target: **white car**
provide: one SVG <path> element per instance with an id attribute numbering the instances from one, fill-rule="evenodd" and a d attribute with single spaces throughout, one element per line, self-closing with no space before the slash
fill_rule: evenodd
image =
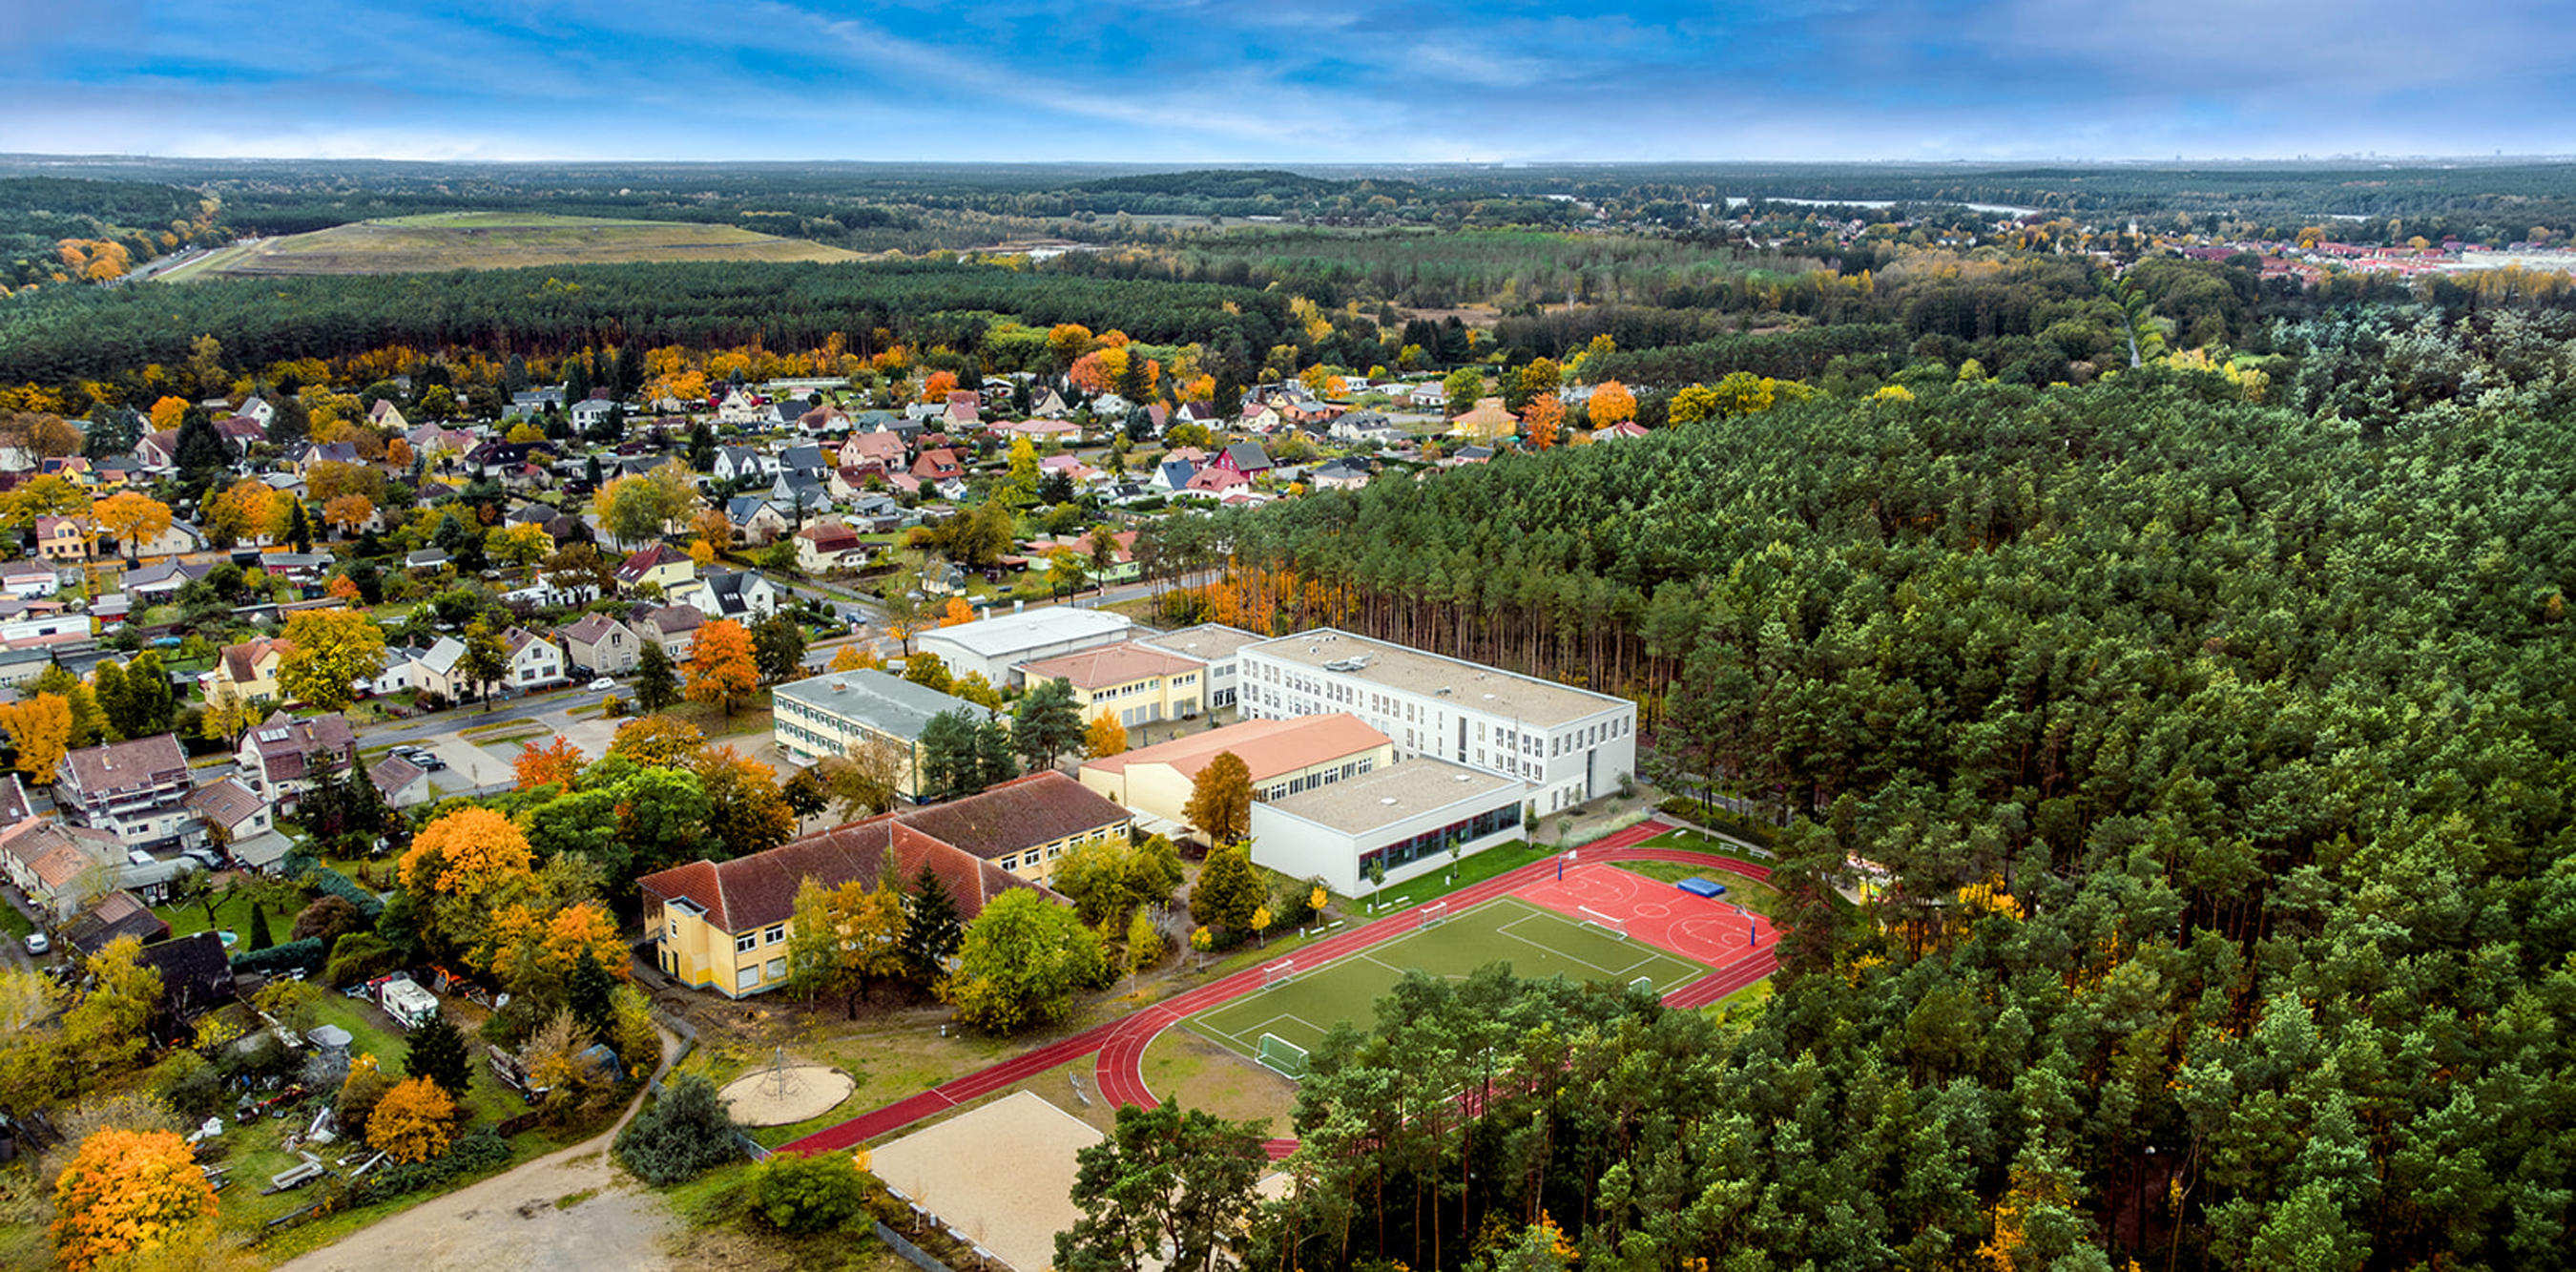
<path id="1" fill-rule="evenodd" d="M 45 933 L 37 932 L 27 936 L 24 941 L 26 952 L 31 956 L 40 957 L 49 954 L 51 949 L 49 937 Z"/>
<path id="2" fill-rule="evenodd" d="M 589 682 L 587 689 L 593 691 L 603 691 L 615 689 L 617 683 L 613 677 L 602 676 Z"/>

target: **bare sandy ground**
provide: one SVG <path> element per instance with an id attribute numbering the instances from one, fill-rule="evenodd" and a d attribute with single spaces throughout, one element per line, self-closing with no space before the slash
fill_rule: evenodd
<path id="1" fill-rule="evenodd" d="M 850 1076 L 829 1066 L 797 1065 L 785 1068 L 783 1090 L 779 1071 L 759 1067 L 730 1083 L 718 1093 L 735 1121 L 747 1126 L 782 1126 L 818 1117 L 847 1099 L 856 1086 Z"/>
<path id="2" fill-rule="evenodd" d="M 877 1176 L 1020 1272 L 1041 1272 L 1053 1265 L 1054 1235 L 1081 1217 L 1069 1196 L 1077 1171 L 1075 1152 L 1103 1138 L 1098 1131 L 1039 1096 L 1023 1091 L 874 1149 L 871 1165 Z"/>

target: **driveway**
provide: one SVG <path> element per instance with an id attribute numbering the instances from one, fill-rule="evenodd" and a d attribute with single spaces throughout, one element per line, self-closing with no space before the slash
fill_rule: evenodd
<path id="1" fill-rule="evenodd" d="M 681 1229 L 659 1196 L 616 1169 L 609 1151 L 616 1134 L 641 1105 L 640 1098 L 611 1131 L 400 1213 L 281 1266 L 280 1272 L 493 1272 L 617 1272 L 674 1268 L 662 1239 Z M 663 1036 L 665 1070 L 676 1050 L 675 1039 Z"/>

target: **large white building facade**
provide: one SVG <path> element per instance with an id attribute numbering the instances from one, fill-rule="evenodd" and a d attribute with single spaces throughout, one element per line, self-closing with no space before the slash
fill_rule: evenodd
<path id="1" fill-rule="evenodd" d="M 1523 836 L 1524 782 L 1428 757 L 1419 757 L 1323 786 L 1252 804 L 1249 827 L 1254 862 L 1295 878 L 1318 879 L 1346 898 L 1372 895 L 1371 865 L 1383 866 L 1385 886 L 1391 887 L 1451 866 L 1456 860 Z"/>
<path id="2" fill-rule="evenodd" d="M 1328 628 L 1244 645 L 1239 653 L 1241 718 L 1277 719 L 1348 711 L 1390 738 L 1401 760 L 1426 756 L 1520 781 L 1541 816 L 1609 794 L 1636 771 L 1635 705 L 1625 699 L 1506 672 Z"/>

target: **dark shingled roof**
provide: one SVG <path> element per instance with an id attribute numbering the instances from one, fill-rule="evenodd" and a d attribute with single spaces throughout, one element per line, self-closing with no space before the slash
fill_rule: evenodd
<path id="1" fill-rule="evenodd" d="M 234 981 L 226 952 L 217 933 L 206 931 L 144 947 L 140 953 L 139 963 L 160 969 L 162 980 L 160 1010 L 171 1020 L 183 1023 L 211 1008 L 235 998 Z"/>
<path id="2" fill-rule="evenodd" d="M 956 900 L 961 918 L 971 921 L 990 899 L 1006 889 L 1036 887 L 949 844 L 902 826 L 892 814 L 827 830 L 760 853 L 720 863 L 697 861 L 640 878 L 637 886 L 647 897 L 668 901 L 684 899 L 706 910 L 708 921 L 723 931 L 739 933 L 789 921 L 800 882 L 810 877 L 828 888 L 855 881 L 873 889 L 878 883 L 890 842 L 894 848 L 902 884 L 907 884 L 926 866 L 937 873 Z"/>
<path id="3" fill-rule="evenodd" d="M 1127 809 L 1057 771 L 1046 770 L 991 787 L 979 795 L 893 814 L 897 819 L 981 858 L 991 859 L 1132 818 Z"/>

